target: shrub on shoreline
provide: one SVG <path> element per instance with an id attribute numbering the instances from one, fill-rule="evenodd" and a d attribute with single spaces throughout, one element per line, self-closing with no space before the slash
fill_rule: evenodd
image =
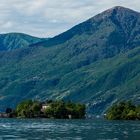
<path id="1" fill-rule="evenodd" d="M 133 102 L 130 101 L 124 101 L 116 104 L 114 104 L 108 109 L 105 117 L 109 120 L 140 120 L 140 105 L 137 105 L 137 106 L 131 103 Z"/>

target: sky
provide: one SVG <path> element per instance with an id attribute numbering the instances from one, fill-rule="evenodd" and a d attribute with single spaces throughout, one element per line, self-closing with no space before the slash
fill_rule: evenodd
<path id="1" fill-rule="evenodd" d="M 130 8 L 137 11 L 140 11 L 140 0 L 0 0 L 0 33 L 19 32 L 25 33 L 28 34 L 39 37 L 52 37 L 61 33 L 82 22 L 86 20 L 107 9 L 111 8 L 115 6 L 122 6 Z"/>

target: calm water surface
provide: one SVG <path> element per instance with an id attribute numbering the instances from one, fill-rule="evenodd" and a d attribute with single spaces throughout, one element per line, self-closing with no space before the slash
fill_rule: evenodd
<path id="1" fill-rule="evenodd" d="M 116 121 L 96 120 L 51 120 L 45 119 L 33 120 L 29 120 L 9 119 L 0 119 L 0 140 L 97 140 L 126 140 L 140 140 L 140 121 Z"/>

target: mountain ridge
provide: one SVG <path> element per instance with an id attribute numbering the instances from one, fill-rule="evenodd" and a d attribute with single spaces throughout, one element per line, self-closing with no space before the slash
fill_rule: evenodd
<path id="1" fill-rule="evenodd" d="M 29 99 L 29 98 L 42 100 L 51 99 L 57 99 L 72 100 L 72 101 L 85 103 L 88 107 L 87 112 L 93 114 L 103 114 L 108 107 L 115 102 L 125 99 L 131 99 L 136 103 L 140 102 L 140 90 L 139 86 L 140 82 L 140 35 L 140 18 L 139 14 L 135 14 L 129 10 L 122 15 L 113 13 L 105 18 L 103 18 L 100 14 L 76 26 L 62 34 L 48 40 L 31 45 L 37 47 L 29 47 L 28 51 L 23 54 L 23 50 L 15 50 L 11 52 L 5 53 L 0 52 L 1 56 L 0 63 L 0 109 L 5 108 L 8 106 L 13 107 L 22 100 Z"/>
<path id="2" fill-rule="evenodd" d="M 27 47 L 31 44 L 39 42 L 44 40 L 48 40 L 44 38 L 40 38 L 34 37 L 33 36 L 22 33 L 15 33 L 17 32 L 13 33 L 15 32 L 11 33 L 0 34 L 0 51 L 10 51 L 16 49 Z"/>
<path id="3" fill-rule="evenodd" d="M 120 6 L 116 6 L 114 7 L 109 9 L 102 12 L 98 14 L 93 17 L 90 18 L 84 22 L 77 25 L 73 27 L 67 31 L 65 31 L 65 32 L 58 35 L 57 35 L 49 40 L 41 43 L 40 44 L 38 43 L 33 45 L 46 45 L 46 47 L 52 46 L 56 46 L 55 45 L 63 43 L 68 40 L 72 38 L 75 33 L 76 35 L 78 31 L 78 34 L 82 34 L 82 32 L 84 32 L 86 30 L 90 30 L 90 27 L 93 28 L 91 24 L 93 23 L 91 22 L 99 22 L 105 18 L 110 18 L 108 17 L 113 16 L 114 18 L 114 14 L 121 13 L 128 13 L 137 17 L 139 14 L 140 16 L 140 13 L 137 12 L 128 8 L 127 8 Z M 84 30 L 84 24 L 87 24 L 87 26 L 90 26 Z M 82 29 L 81 30 L 81 31 L 78 30 Z M 65 39 L 64 37 L 65 35 Z"/>

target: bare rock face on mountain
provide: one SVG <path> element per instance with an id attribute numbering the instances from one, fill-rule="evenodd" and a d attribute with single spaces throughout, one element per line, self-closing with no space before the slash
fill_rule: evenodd
<path id="1" fill-rule="evenodd" d="M 88 113 L 97 114 L 101 114 L 107 109 L 109 105 L 120 100 L 130 99 L 136 102 L 140 102 L 140 51 L 140 14 L 132 10 L 123 7 L 117 6 L 103 12 L 97 15 L 65 32 L 53 38 L 46 40 L 36 40 L 26 48 L 12 49 L 7 49 L 13 51 L 4 52 L 0 52 L 0 108 L 2 109 L 8 106 L 14 107 L 19 101 L 30 98 L 42 100 L 49 99 L 57 99 L 72 100 L 78 102 L 86 103 L 88 107 Z M 10 44 L 11 40 L 7 42 Z"/>

